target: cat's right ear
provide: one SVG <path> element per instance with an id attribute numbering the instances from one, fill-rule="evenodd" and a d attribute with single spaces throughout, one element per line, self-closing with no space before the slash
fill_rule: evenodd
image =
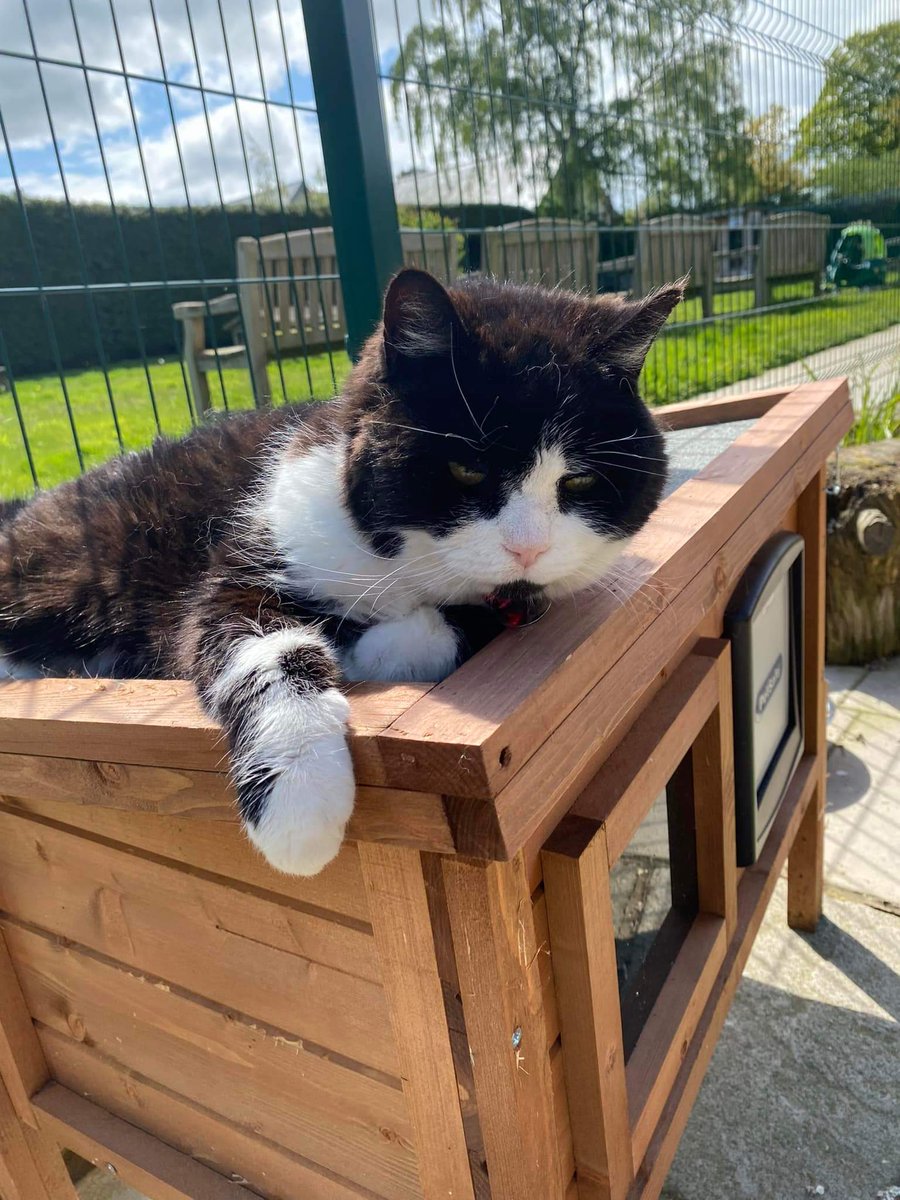
<path id="1" fill-rule="evenodd" d="M 449 356 L 462 335 L 462 327 L 450 296 L 440 282 L 427 272 L 414 268 L 405 268 L 392 278 L 386 294 L 384 306 L 384 342 L 386 358 L 389 364 L 402 360 L 417 360 Z"/>

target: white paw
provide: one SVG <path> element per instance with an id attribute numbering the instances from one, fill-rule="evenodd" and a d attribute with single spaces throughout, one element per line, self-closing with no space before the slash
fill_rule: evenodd
<path id="1" fill-rule="evenodd" d="M 272 866 L 285 873 L 308 876 L 319 873 L 339 852 L 353 807 L 355 788 L 353 767 L 344 732 L 350 709 L 346 698 L 335 689 L 301 698 L 278 690 L 280 694 L 265 702 L 241 761 L 235 762 L 235 780 L 243 800 L 260 781 L 270 785 L 258 798 L 258 815 L 245 823 L 247 835 Z"/>
<path id="2" fill-rule="evenodd" d="M 421 606 L 406 617 L 382 622 L 367 629 L 343 657 L 342 664 L 346 677 L 351 680 L 407 681 L 426 682 L 440 681 L 456 669 L 459 653 L 458 636 L 437 609 Z"/>

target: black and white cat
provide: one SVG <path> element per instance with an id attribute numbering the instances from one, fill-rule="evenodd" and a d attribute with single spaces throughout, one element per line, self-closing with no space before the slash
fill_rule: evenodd
<path id="1" fill-rule="evenodd" d="M 8 674 L 18 676 L 68 670 L 193 679 L 207 710 L 227 731 L 240 810 L 249 837 L 274 866 L 291 873 L 314 874 L 337 854 L 353 804 L 354 776 L 345 734 L 349 712 L 341 680 L 439 680 L 483 639 L 484 617 L 512 602 L 535 608 L 599 581 L 658 503 L 664 476 L 664 442 L 637 394 L 637 379 L 648 348 L 684 292 L 676 283 L 638 302 L 508 285 L 475 276 L 448 290 L 423 271 L 403 270 L 387 289 L 383 326 L 370 340 L 338 399 L 217 420 L 176 442 L 164 440 L 0 513 L 0 641 Z"/>

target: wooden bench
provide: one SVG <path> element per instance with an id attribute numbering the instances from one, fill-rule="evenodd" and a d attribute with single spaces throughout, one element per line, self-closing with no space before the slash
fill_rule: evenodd
<path id="1" fill-rule="evenodd" d="M 482 270 L 503 280 L 518 283 L 532 283 L 594 293 L 597 288 L 597 271 L 599 251 L 599 235 L 596 227 L 560 220 L 543 218 L 523 220 L 485 229 L 482 238 Z"/>
<path id="2" fill-rule="evenodd" d="M 205 412 L 210 406 L 208 374 L 236 368 L 249 371 L 257 406 L 269 406 L 273 397 L 266 364 L 283 355 L 308 354 L 343 345 L 346 327 L 333 229 L 326 227 L 258 238 L 242 237 L 236 242 L 236 292 L 204 300 L 178 302 L 173 307 L 174 316 L 183 326 L 183 356 L 197 413 Z M 447 284 L 459 276 L 460 238 L 454 230 L 401 230 L 401 241 L 406 265 L 424 267 Z M 208 317 L 233 317 L 239 341 L 233 345 L 208 345 L 207 336 Z"/>
<path id="3" fill-rule="evenodd" d="M 825 793 L 824 590 L 824 463 L 853 420 L 846 382 L 832 380 L 661 412 L 670 429 L 753 420 L 726 450 L 670 495 L 631 546 L 619 600 L 604 591 L 556 605 L 533 629 L 509 630 L 438 686 L 357 684 L 350 692 L 358 798 L 348 841 L 335 862 L 313 880 L 279 875 L 251 850 L 236 822 L 218 730 L 201 711 L 190 685 L 177 681 L 43 680 L 0 687 L 0 1189 L 7 1200 L 74 1200 L 57 1148 L 69 1147 L 156 1200 L 413 1200 L 656 1200 L 778 877 L 788 866 L 788 921 L 811 930 L 820 914 Z M 730 660 L 722 616 L 735 585 L 761 544 L 782 528 L 805 538 L 804 752 L 758 863 L 735 869 Z M 618 994 L 610 879 L 662 787 L 671 784 L 694 828 L 673 868 L 695 859 L 697 901 L 670 971 L 627 1053 L 622 1024 L 633 1016 Z"/>

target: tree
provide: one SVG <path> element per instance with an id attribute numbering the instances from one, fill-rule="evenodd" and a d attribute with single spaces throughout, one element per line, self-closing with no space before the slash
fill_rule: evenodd
<path id="1" fill-rule="evenodd" d="M 853 35 L 831 54 L 825 65 L 825 81 L 818 98 L 810 111 L 800 122 L 800 153 L 809 160 L 846 159 L 857 157 L 876 158 L 900 149 L 900 20 L 884 24 L 873 30 Z"/>
<path id="2" fill-rule="evenodd" d="M 804 172 L 795 160 L 788 123 L 788 114 L 782 106 L 774 105 L 761 115 L 747 122 L 747 132 L 750 142 L 749 161 L 755 184 L 755 199 L 774 200 L 784 203 L 792 202 L 803 189 L 806 183 Z"/>
<path id="3" fill-rule="evenodd" d="M 609 218 L 624 205 L 634 206 L 651 194 L 656 205 L 687 207 L 736 200 L 749 172 L 746 115 L 740 103 L 732 51 L 727 41 L 728 3 L 718 6 L 715 18 L 708 17 L 708 0 L 652 0 L 637 7 L 631 0 L 438 0 L 438 19 L 415 26 L 404 39 L 392 71 L 392 94 L 396 112 L 407 110 L 415 142 L 442 167 L 468 153 L 483 165 L 486 189 L 495 171 L 513 169 L 522 176 L 545 181 L 541 211 L 569 217 Z"/>

